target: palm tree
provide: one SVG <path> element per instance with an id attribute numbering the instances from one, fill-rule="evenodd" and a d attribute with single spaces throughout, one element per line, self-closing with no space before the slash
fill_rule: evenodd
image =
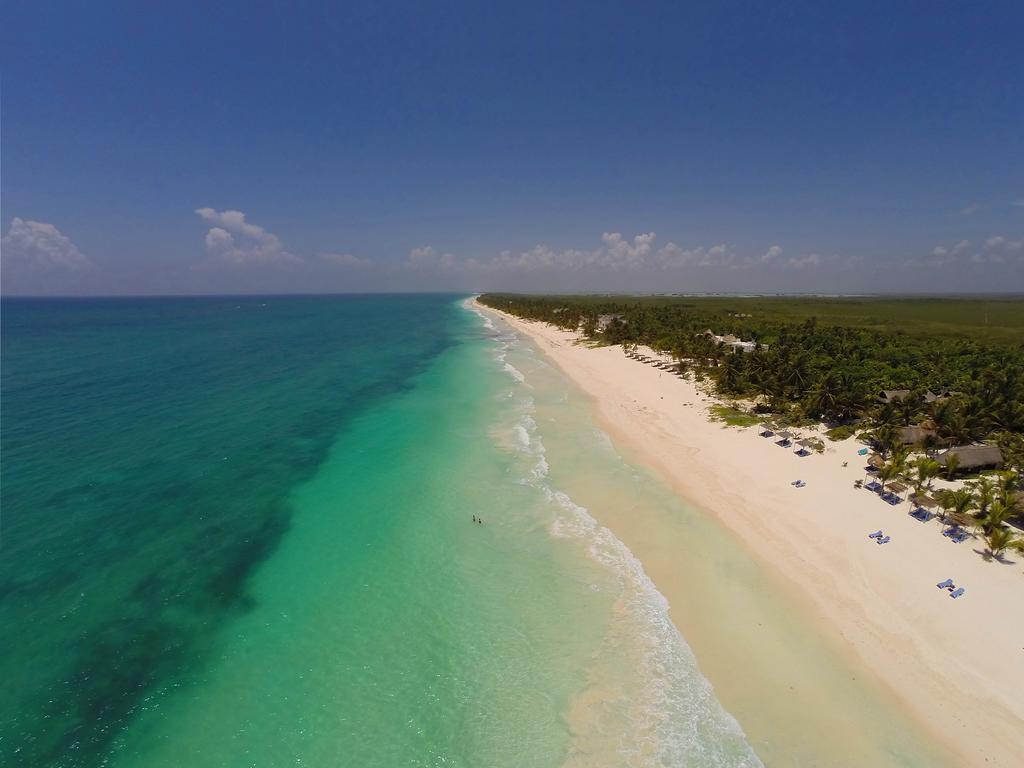
<path id="1" fill-rule="evenodd" d="M 894 404 L 890 402 L 884 402 L 877 410 L 874 415 L 875 421 L 883 425 L 895 426 L 898 420 Z"/>
<path id="2" fill-rule="evenodd" d="M 996 500 L 991 502 L 984 514 L 978 513 L 978 522 L 987 535 L 998 528 L 1002 528 L 1004 524 L 1011 515 L 1013 510 L 1001 500 Z"/>
<path id="3" fill-rule="evenodd" d="M 994 528 L 985 534 L 985 540 L 988 547 L 988 551 L 991 556 L 997 560 L 1001 559 L 1002 553 L 1009 547 L 1016 543 L 1016 537 L 1010 530 L 1003 526 L 999 526 Z"/>
<path id="4" fill-rule="evenodd" d="M 960 461 L 958 455 L 954 454 L 946 456 L 946 462 L 945 466 L 947 479 L 952 480 L 958 467 L 959 467 Z"/>
<path id="5" fill-rule="evenodd" d="M 883 459 L 886 459 L 889 453 L 895 446 L 899 444 L 899 434 L 896 428 L 890 424 L 883 424 L 874 431 L 872 436 L 874 441 L 878 446 L 878 450 Z"/>
<path id="6" fill-rule="evenodd" d="M 800 398 L 805 390 L 808 373 L 808 355 L 802 352 L 790 361 L 790 365 L 784 376 L 785 384 L 792 388 L 791 396 L 795 399 Z"/>
<path id="7" fill-rule="evenodd" d="M 970 490 L 965 488 L 954 490 L 943 489 L 936 496 L 943 510 L 943 521 L 945 522 L 947 517 L 954 516 L 958 523 L 966 519 L 968 511 L 974 506 L 975 500 Z M 946 514 L 952 511 L 952 515 Z"/>
<path id="8" fill-rule="evenodd" d="M 992 504 L 996 498 L 996 489 L 989 477 L 983 477 L 971 485 L 972 490 L 975 494 L 976 499 L 975 503 L 976 515 L 979 519 L 986 517 Z"/>
<path id="9" fill-rule="evenodd" d="M 928 458 L 921 458 L 914 462 L 914 466 L 916 473 L 915 491 L 919 495 L 923 487 L 931 490 L 932 479 L 938 475 L 941 469 L 941 465 L 932 459 Z"/>
<path id="10" fill-rule="evenodd" d="M 925 433 L 920 443 L 921 450 L 928 456 L 932 456 L 937 448 L 941 445 L 941 441 L 934 432 L 929 431 Z"/>
<path id="11" fill-rule="evenodd" d="M 899 473 L 902 473 L 906 468 L 907 459 L 909 455 L 909 448 L 898 443 L 897 445 L 893 446 L 891 452 L 891 463 L 898 468 Z"/>
<path id="12" fill-rule="evenodd" d="M 894 411 L 901 422 L 903 426 L 909 426 L 918 409 L 918 403 L 920 398 L 914 392 L 895 402 Z"/>
<path id="13" fill-rule="evenodd" d="M 997 426 L 1008 432 L 1024 432 L 1024 404 L 1015 399 L 1010 399 L 1002 402 L 1001 405 L 994 410 L 994 421 Z"/>
<path id="14" fill-rule="evenodd" d="M 885 486 L 888 482 L 899 477 L 901 470 L 897 464 L 893 463 L 882 465 L 878 472 L 878 477 L 881 482 L 881 486 L 878 492 L 880 495 L 884 492 Z"/>
<path id="15" fill-rule="evenodd" d="M 741 367 L 740 353 L 735 352 L 726 355 L 724 362 L 720 368 L 717 383 L 720 390 L 729 394 L 739 394 L 742 390 L 744 382 Z"/>
<path id="16" fill-rule="evenodd" d="M 837 406 L 840 388 L 840 377 L 835 371 L 829 371 L 815 384 L 807 398 L 807 411 L 814 416 L 822 416 L 828 419 L 835 419 L 838 410 Z"/>
<path id="17" fill-rule="evenodd" d="M 996 479 L 996 483 L 999 495 L 1005 499 L 1006 495 L 1014 492 L 1017 486 L 1019 479 L 1016 473 L 1004 471 L 998 473 Z"/>

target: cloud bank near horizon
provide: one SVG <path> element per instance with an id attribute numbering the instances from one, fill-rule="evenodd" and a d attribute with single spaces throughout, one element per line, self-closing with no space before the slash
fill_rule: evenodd
<path id="1" fill-rule="evenodd" d="M 590 247 L 559 249 L 540 243 L 524 250 L 505 249 L 488 256 L 465 256 L 428 244 L 411 247 L 404 257 L 375 259 L 342 249 L 324 249 L 305 257 L 286 246 L 282 238 L 250 220 L 241 210 L 200 207 L 193 212 L 208 226 L 199 248 L 179 265 L 183 277 L 176 291 L 174 274 L 161 284 L 159 292 L 312 292 L 396 290 L 639 291 L 657 292 L 744 291 L 780 292 L 810 290 L 833 292 L 894 291 L 1015 290 L 1005 277 L 1017 278 L 1016 290 L 1024 289 L 1024 238 L 995 234 L 973 241 L 966 239 L 936 245 L 931 251 L 869 264 L 863 255 L 793 251 L 777 243 L 745 251 L 728 242 L 682 245 L 671 239 L 661 244 L 654 231 L 627 236 L 617 231 L 604 231 Z M 54 224 L 15 217 L 2 239 L 4 293 L 121 293 L 113 276 L 104 274 L 103 262 L 89 258 Z M 978 274 L 992 276 L 991 285 L 977 282 Z M 880 287 L 875 277 L 882 271 L 888 282 Z M 963 283 L 964 275 L 974 276 L 974 283 Z"/>

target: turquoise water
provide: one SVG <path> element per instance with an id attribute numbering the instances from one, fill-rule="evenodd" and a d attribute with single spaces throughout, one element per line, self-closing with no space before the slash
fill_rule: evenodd
<path id="1" fill-rule="evenodd" d="M 579 439 L 590 472 L 622 463 L 580 411 L 538 411 L 538 403 L 566 393 L 537 389 L 514 366 L 520 342 L 451 297 L 394 297 L 5 301 L 3 307 L 3 557 L 0 563 L 0 758 L 4 765 L 249 766 L 758 765 L 738 725 L 720 706 L 638 561 L 554 481 L 542 434 L 555 426 L 561 440 Z"/>

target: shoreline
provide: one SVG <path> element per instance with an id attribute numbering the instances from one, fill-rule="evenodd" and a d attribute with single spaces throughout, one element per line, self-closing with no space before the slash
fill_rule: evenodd
<path id="1" fill-rule="evenodd" d="M 963 764 L 1012 766 L 1024 747 L 1024 650 L 1024 612 L 1013 612 L 1014 599 L 1020 603 L 1021 558 L 1011 565 L 983 561 L 973 539 L 957 546 L 940 535 L 937 521 L 922 524 L 907 516 L 905 505 L 890 507 L 866 491 L 854 489 L 853 481 L 864 476 L 854 439 L 826 444 L 826 453 L 799 458 L 757 435 L 757 428 L 726 427 L 709 419 L 709 406 L 718 402 L 699 391 L 694 383 L 626 358 L 621 348 L 578 345 L 578 335 L 482 306 L 474 301 L 475 308 L 498 315 L 529 339 L 591 399 L 600 424 L 614 439 L 665 480 L 678 495 L 718 521 L 800 603 L 824 634 L 833 637 L 859 674 L 869 675 L 922 730 Z M 954 601 L 934 584 L 948 577 L 967 588 L 963 599 Z M 683 585 L 664 583 L 652 572 L 655 583 L 672 605 L 685 594 Z M 868 540 L 866 532 L 883 529 L 893 540 L 881 548 Z M 657 553 L 631 542 L 630 547 L 645 565 Z M 614 532 L 634 541 L 645 536 L 621 530 L 628 522 L 610 523 Z M 789 481 L 804 478 L 808 487 L 795 490 Z"/>

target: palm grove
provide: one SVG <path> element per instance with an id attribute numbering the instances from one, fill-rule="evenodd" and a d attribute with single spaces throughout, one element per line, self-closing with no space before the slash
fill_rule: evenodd
<path id="1" fill-rule="evenodd" d="M 757 313 L 758 302 L 692 299 L 484 294 L 480 302 L 525 318 L 579 331 L 594 341 L 628 347 L 643 344 L 673 357 L 680 371 L 710 383 L 719 396 L 748 401 L 753 411 L 792 424 L 822 421 L 832 427 L 830 435 L 838 438 L 860 433 L 875 444 L 885 463 L 877 469 L 882 483 L 900 477 L 923 495 L 937 475 L 952 477 L 960 469 L 955 451 L 935 461 L 938 450 L 980 443 L 998 446 L 1002 472 L 982 477 L 955 491 L 944 489 L 933 496 L 953 522 L 976 525 L 994 555 L 1021 543 L 1004 524 L 1021 513 L 1016 481 L 1024 469 L 1024 344 L 1015 334 L 994 340 L 981 333 L 940 333 L 918 328 L 912 333 L 871 328 L 868 321 L 826 324 L 800 310 L 801 299 L 777 300 L 771 312 Z M 905 444 L 910 425 L 917 427 L 912 445 Z M 880 305 L 865 302 L 863 312 L 877 311 Z M 723 339 L 746 339 L 748 344 L 723 343 Z M 787 318 L 785 301 L 794 311 Z"/>

